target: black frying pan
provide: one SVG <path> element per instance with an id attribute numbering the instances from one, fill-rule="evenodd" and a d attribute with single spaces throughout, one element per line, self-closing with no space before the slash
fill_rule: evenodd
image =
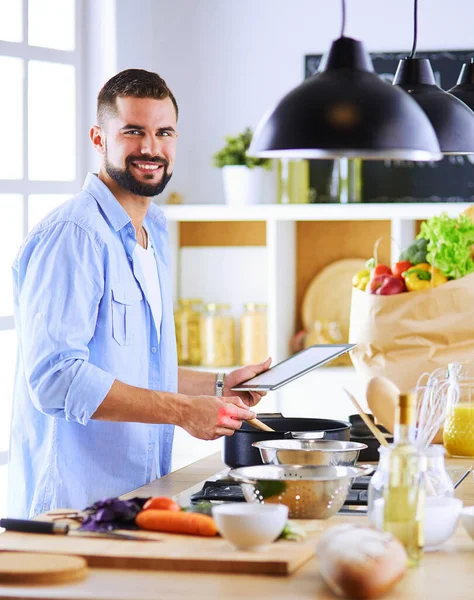
<path id="1" fill-rule="evenodd" d="M 275 432 L 266 432 L 258 430 L 243 422 L 242 427 L 231 436 L 224 439 L 223 460 L 226 465 L 234 468 L 262 464 L 259 449 L 252 446 L 253 442 L 288 438 L 323 439 L 349 441 L 351 424 L 347 422 L 335 420 L 310 418 L 286 418 L 281 415 L 266 415 L 259 414 L 258 417 L 261 421 L 275 430 Z"/>

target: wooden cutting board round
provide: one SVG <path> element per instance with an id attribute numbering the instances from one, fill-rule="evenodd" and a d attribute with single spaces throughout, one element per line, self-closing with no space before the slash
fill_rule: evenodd
<path id="1" fill-rule="evenodd" d="M 311 331 L 315 321 L 334 321 L 339 323 L 342 334 L 347 337 L 349 329 L 350 308 L 352 291 L 352 276 L 365 267 L 365 259 L 354 258 L 338 260 L 328 265 L 317 274 L 310 283 L 304 295 L 302 306 L 302 321 L 306 331 Z"/>
<path id="2" fill-rule="evenodd" d="M 0 552 L 0 583 L 31 584 L 48 584 L 72 582 L 84 579 L 88 573 L 87 563 L 83 558 L 74 556 L 21 552 Z"/>

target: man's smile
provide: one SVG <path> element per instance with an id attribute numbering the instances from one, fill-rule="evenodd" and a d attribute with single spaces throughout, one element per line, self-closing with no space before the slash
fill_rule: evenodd
<path id="1" fill-rule="evenodd" d="M 162 169 L 164 165 L 160 163 L 150 162 L 134 162 L 130 163 L 134 168 L 141 172 L 146 173 L 155 173 Z"/>

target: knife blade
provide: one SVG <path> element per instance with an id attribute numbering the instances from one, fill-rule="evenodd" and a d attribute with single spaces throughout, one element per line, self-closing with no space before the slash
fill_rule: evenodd
<path id="1" fill-rule="evenodd" d="M 25 533 L 54 534 L 52 535 L 64 535 L 80 537 L 106 538 L 135 541 L 163 541 L 158 538 L 143 537 L 138 535 L 121 533 L 113 531 L 103 532 L 98 532 L 86 531 L 75 529 L 71 529 L 68 524 L 62 525 L 56 522 L 37 521 L 22 519 L 2 518 L 0 521 L 0 526 L 9 531 L 13 531 Z"/>

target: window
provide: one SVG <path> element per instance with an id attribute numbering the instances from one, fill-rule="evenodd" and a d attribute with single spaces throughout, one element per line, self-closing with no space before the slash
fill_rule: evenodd
<path id="1" fill-rule="evenodd" d="M 2 115 L 2 140 L 8 142 L 0 144 L 0 214 L 6 224 L 0 237 L 0 517 L 5 510 L 5 482 L 13 384 L 16 359 L 16 338 L 13 315 L 11 264 L 24 237 L 47 213 L 76 193 L 82 183 L 82 157 L 77 148 L 77 130 L 82 118 L 76 109 L 82 105 L 78 100 L 78 92 L 81 88 L 81 54 L 77 44 L 80 40 L 79 21 L 83 0 L 9 0 L 0 3 L 0 79 L 3 83 L 0 98 L 0 111 Z"/>

